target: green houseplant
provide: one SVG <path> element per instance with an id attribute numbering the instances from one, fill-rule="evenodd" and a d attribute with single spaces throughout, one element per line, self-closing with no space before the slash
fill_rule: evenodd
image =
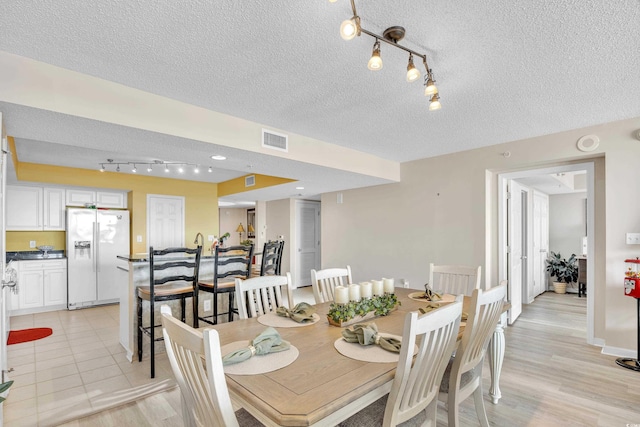
<path id="1" fill-rule="evenodd" d="M 561 254 L 551 251 L 549 256 L 546 261 L 547 265 L 546 270 L 550 275 L 555 277 L 557 279 L 554 283 L 554 291 L 557 293 L 565 293 L 567 284 L 577 281 L 578 277 L 578 269 L 576 255 L 572 254 L 568 259 L 562 258 Z"/>

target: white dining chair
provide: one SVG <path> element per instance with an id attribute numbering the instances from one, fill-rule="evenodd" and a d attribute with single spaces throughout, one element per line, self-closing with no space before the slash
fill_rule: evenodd
<path id="1" fill-rule="evenodd" d="M 235 292 L 237 300 L 237 305 L 240 319 L 245 319 L 253 317 L 257 317 L 267 313 L 275 311 L 280 306 L 286 305 L 291 309 L 293 306 L 293 299 L 291 285 L 291 275 L 287 272 L 285 276 L 260 276 L 244 280 L 235 278 Z"/>
<path id="2" fill-rule="evenodd" d="M 334 290 L 336 286 L 344 286 L 352 284 L 352 279 L 350 266 L 347 265 L 346 268 L 331 268 L 320 270 L 311 269 L 311 279 L 314 296 L 316 304 L 333 301 L 334 299 Z"/>
<path id="3" fill-rule="evenodd" d="M 206 329 L 202 332 L 191 327 L 179 321 L 172 316 L 169 306 L 163 304 L 161 311 L 164 341 L 171 367 L 181 392 L 183 420 L 186 427 L 225 426 L 231 427 L 242 426 L 263 426 L 243 408 L 234 413 L 228 390 L 224 373 L 218 332 L 213 329 Z"/>
<path id="4" fill-rule="evenodd" d="M 502 313 L 504 301 L 506 296 L 506 285 L 502 284 L 485 291 L 478 289 L 473 291 L 471 304 L 468 310 L 468 317 L 462 337 L 456 351 L 455 357 L 450 360 L 440 386 L 439 400 L 447 403 L 448 419 L 448 426 L 453 427 L 459 426 L 459 405 L 468 397 L 473 394 L 477 417 L 483 427 L 489 427 L 482 392 L 482 370 L 484 357 L 487 347 Z"/>
<path id="5" fill-rule="evenodd" d="M 438 393 L 445 369 L 455 347 L 462 313 L 462 302 L 460 300 L 422 315 L 415 312 L 408 313 L 405 318 L 401 350 L 395 375 L 389 394 L 341 423 L 340 427 L 352 427 L 368 425 L 396 426 L 411 419 L 411 425 L 427 425 L 436 426 Z M 418 344 L 418 351 L 414 359 L 414 346 Z"/>
<path id="6" fill-rule="evenodd" d="M 457 295 L 462 294 L 470 297 L 474 289 L 480 289 L 481 273 L 481 266 L 476 267 L 456 265 L 436 265 L 430 262 L 429 277 L 428 284 L 433 291 L 442 292 L 448 294 Z"/>

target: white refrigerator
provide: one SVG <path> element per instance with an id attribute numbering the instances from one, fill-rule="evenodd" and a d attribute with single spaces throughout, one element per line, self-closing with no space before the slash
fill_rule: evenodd
<path id="1" fill-rule="evenodd" d="M 119 286 L 125 285 L 117 282 L 117 255 L 125 255 L 129 253 L 129 212 L 125 210 L 111 210 L 76 208 L 68 208 L 67 213 L 67 229 L 68 287 L 68 310 L 96 305 L 119 302 Z"/>

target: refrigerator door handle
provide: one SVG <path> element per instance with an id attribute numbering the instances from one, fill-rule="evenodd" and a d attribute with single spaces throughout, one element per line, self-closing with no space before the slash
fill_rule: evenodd
<path id="1" fill-rule="evenodd" d="M 95 242 L 96 230 L 96 223 L 94 222 L 92 223 L 93 233 L 93 237 L 92 260 L 92 271 L 96 273 L 96 246 Z"/>
<path id="2" fill-rule="evenodd" d="M 100 234 L 100 222 L 96 222 L 96 233 L 94 239 L 95 252 L 95 256 L 96 272 L 100 272 L 100 266 L 99 262 L 100 256 L 99 250 Z"/>

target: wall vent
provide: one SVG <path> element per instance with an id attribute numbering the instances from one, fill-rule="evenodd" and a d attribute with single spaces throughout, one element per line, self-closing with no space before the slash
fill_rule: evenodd
<path id="1" fill-rule="evenodd" d="M 262 129 L 262 146 L 268 148 L 288 152 L 288 136 L 264 129 Z"/>
<path id="2" fill-rule="evenodd" d="M 255 186 L 255 175 L 245 176 L 245 187 Z"/>

